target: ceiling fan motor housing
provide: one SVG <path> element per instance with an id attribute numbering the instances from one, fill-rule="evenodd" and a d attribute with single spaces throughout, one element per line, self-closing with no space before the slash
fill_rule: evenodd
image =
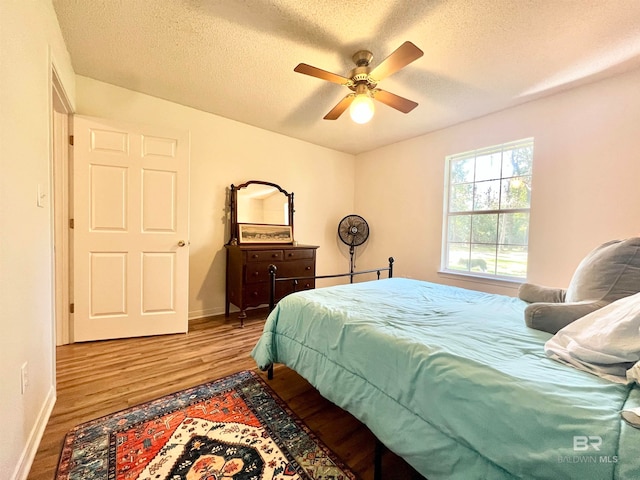
<path id="1" fill-rule="evenodd" d="M 373 56 L 372 52 L 365 50 L 358 50 L 352 57 L 353 61 L 358 67 L 367 66 L 371 63 Z"/>
<path id="2" fill-rule="evenodd" d="M 376 84 L 375 80 L 369 76 L 370 68 L 366 66 L 362 67 L 357 67 L 352 70 L 350 74 L 351 83 L 347 85 L 350 89 L 357 92 L 358 86 L 361 85 L 367 89 L 375 88 Z"/>

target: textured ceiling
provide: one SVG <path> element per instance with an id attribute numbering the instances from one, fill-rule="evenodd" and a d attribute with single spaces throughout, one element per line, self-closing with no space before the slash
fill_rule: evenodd
<path id="1" fill-rule="evenodd" d="M 462 122 L 580 84 L 640 67 L 640 1 L 632 0 L 194 0 L 52 0 L 76 73 L 330 148 L 355 154 Z M 354 124 L 346 113 L 333 122 L 321 118 L 350 91 L 345 87 L 293 72 L 295 66 L 302 62 L 345 76 L 354 66 L 350 57 L 360 48 L 374 52 L 373 67 L 408 39 L 424 51 L 424 56 L 380 83 L 381 88 L 419 103 L 418 107 L 406 115 L 376 101 L 375 119 L 364 125 Z"/>

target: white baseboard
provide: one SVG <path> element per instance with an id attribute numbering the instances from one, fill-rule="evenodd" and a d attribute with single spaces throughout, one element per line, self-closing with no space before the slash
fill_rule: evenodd
<path id="1" fill-rule="evenodd" d="M 224 308 L 217 308 L 213 309 L 210 309 L 191 311 L 188 314 L 188 320 L 193 320 L 206 317 L 221 315 L 225 313 Z M 234 314 L 240 311 L 237 307 L 231 306 L 230 310 L 230 314 Z M 260 307 L 251 307 L 247 309 L 247 311 L 252 310 L 256 308 L 265 308 L 267 305 Z"/>
<path id="2" fill-rule="evenodd" d="M 191 320 L 206 317 L 220 315 L 225 313 L 224 306 L 219 308 L 215 308 L 200 310 L 193 311 L 189 311 L 188 315 L 188 319 Z"/>
<path id="3" fill-rule="evenodd" d="M 10 480 L 26 480 L 34 460 L 38 448 L 42 439 L 46 427 L 54 407 L 56 400 L 56 391 L 54 386 L 51 386 L 46 399 L 40 411 L 36 422 L 29 435 L 27 443 L 23 451 L 18 464 Z"/>

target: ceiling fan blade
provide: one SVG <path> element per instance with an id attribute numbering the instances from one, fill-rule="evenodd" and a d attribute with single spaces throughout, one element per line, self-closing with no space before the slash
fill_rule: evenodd
<path id="1" fill-rule="evenodd" d="M 324 80 L 342 85 L 347 85 L 351 81 L 350 79 L 303 63 L 301 63 L 295 67 L 294 71 L 300 73 L 315 77 Z"/>
<path id="2" fill-rule="evenodd" d="M 412 101 L 402 97 L 386 91 L 378 89 L 374 89 L 372 92 L 373 98 L 387 105 L 404 113 L 408 113 L 418 106 L 418 103 Z"/>
<path id="3" fill-rule="evenodd" d="M 410 42 L 406 41 L 371 71 L 370 76 L 377 81 L 379 81 L 391 75 L 422 56 L 423 56 L 423 51 Z"/>
<path id="4" fill-rule="evenodd" d="M 348 94 L 328 113 L 324 117 L 325 120 L 336 120 L 350 105 L 355 98 L 355 94 Z"/>

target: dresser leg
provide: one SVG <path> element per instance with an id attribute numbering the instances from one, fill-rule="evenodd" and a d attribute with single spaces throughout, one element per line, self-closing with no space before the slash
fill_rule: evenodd
<path id="1" fill-rule="evenodd" d="M 244 328 L 244 320 L 247 316 L 246 312 L 245 310 L 241 310 L 238 316 L 238 318 L 240 321 L 240 327 L 243 328 Z"/>

